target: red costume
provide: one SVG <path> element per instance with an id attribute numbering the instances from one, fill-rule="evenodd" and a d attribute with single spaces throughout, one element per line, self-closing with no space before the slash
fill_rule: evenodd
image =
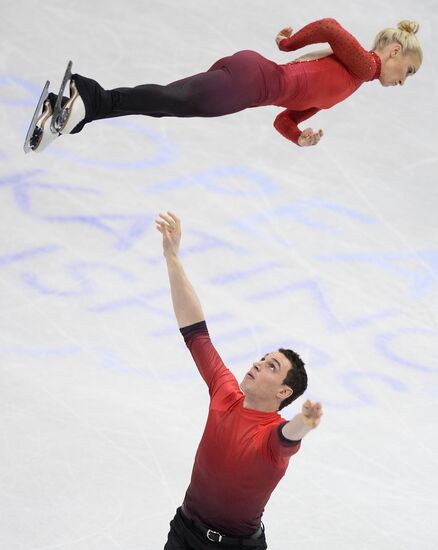
<path id="1" fill-rule="evenodd" d="M 203 378 L 208 386 L 211 399 L 206 427 L 197 451 L 190 484 L 185 495 L 184 508 L 192 519 L 210 526 L 227 535 L 241 536 L 253 533 L 259 528 L 264 508 L 273 490 L 285 473 L 291 456 L 300 449 L 300 441 L 288 441 L 282 434 L 281 428 L 286 421 L 276 412 L 264 412 L 243 408 L 244 396 L 235 377 L 225 366 L 210 340 L 205 321 L 180 330 Z"/>
<path id="2" fill-rule="evenodd" d="M 373 51 L 369 52 L 364 49 L 355 38 L 344 29 L 333 19 L 323 19 L 309 24 L 292 36 L 281 41 L 278 47 L 283 51 L 294 51 L 310 44 L 328 42 L 334 53 L 324 58 L 308 61 L 296 61 L 280 66 L 283 73 L 285 94 L 273 103 L 288 109 L 278 115 L 274 123 L 275 128 L 285 137 L 296 143 L 301 132 L 296 125 L 312 116 L 320 110 L 329 108 L 345 99 L 360 87 L 362 83 L 379 77 L 381 66 L 380 57 Z"/>
<path id="3" fill-rule="evenodd" d="M 310 44 L 328 42 L 334 53 L 327 57 L 310 61 L 294 61 L 281 66 L 252 51 L 242 51 L 217 61 L 208 71 L 182 79 L 167 85 L 145 84 L 130 88 L 117 88 L 113 90 L 105 90 L 94 80 L 78 75 L 73 76 L 86 108 L 86 117 L 71 133 L 78 133 L 87 122 L 99 119 L 138 114 L 156 117 L 170 116 L 183 117 L 211 117 L 222 116 L 240 111 L 246 108 L 273 105 L 287 108 L 275 120 L 275 128 L 286 138 L 296 143 L 301 133 L 297 125 L 322 109 L 327 109 L 351 95 L 364 82 L 380 77 L 380 57 L 374 52 L 368 52 L 335 19 L 323 19 L 309 24 L 292 36 L 281 41 L 279 46 L 282 51 L 293 51 Z"/>

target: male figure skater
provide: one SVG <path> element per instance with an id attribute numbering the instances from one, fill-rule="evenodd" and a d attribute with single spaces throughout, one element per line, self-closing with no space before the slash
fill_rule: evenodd
<path id="1" fill-rule="evenodd" d="M 224 364 L 211 342 L 199 300 L 185 273 L 178 254 L 181 236 L 181 224 L 177 216 L 169 212 L 155 221 L 163 240 L 163 250 L 167 265 L 174 311 L 181 332 L 197 366 L 208 387 L 211 399 L 206 427 L 196 454 L 191 480 L 182 505 L 173 519 L 164 550 L 209 550 L 222 548 L 235 549 L 263 550 L 267 548 L 261 516 L 273 490 L 285 473 L 291 456 L 299 450 L 302 437 L 319 424 L 322 413 L 321 403 L 305 402 L 301 412 L 288 422 L 279 415 L 278 411 L 301 395 L 307 387 L 307 377 L 302 360 L 295 352 L 281 348 L 277 351 L 269 352 L 253 364 L 240 385 Z"/>

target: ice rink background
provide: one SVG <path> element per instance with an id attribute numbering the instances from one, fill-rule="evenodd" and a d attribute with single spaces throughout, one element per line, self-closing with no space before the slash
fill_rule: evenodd
<path id="1" fill-rule="evenodd" d="M 255 1 L 44 1 L 1 0 L 0 98 L 1 118 L 0 221 L 0 547 L 5 550 L 155 550 L 163 547 L 171 517 L 183 498 L 208 407 L 208 394 L 179 336 L 172 312 L 160 238 L 152 223 L 156 213 L 170 208 L 182 217 L 184 264 L 201 298 L 214 343 L 239 380 L 259 354 L 284 346 L 298 350 L 306 360 L 310 381 L 307 397 L 322 400 L 326 413 L 319 429 L 308 435 L 264 513 L 270 550 L 437 549 L 438 253 L 437 128 L 437 1 L 347 1 L 302 3 Z M 277 51 L 273 38 L 284 25 L 298 27 L 323 16 L 335 17 L 368 48 L 376 32 L 405 18 L 418 19 L 425 58 L 422 69 L 401 88 L 383 89 L 377 81 L 367 84 L 345 102 L 313 118 L 309 125 L 326 130 L 319 146 L 302 150 L 281 137 L 271 125 L 279 109 L 267 106 L 222 118 L 185 120 L 132 117 L 96 123 L 77 136 L 63 137 L 42 155 L 22 153 L 22 141 L 45 78 L 57 89 L 68 58 L 79 73 L 96 78 L 107 88 L 151 82 L 164 83 L 205 70 L 217 59 L 241 49 L 253 49 L 282 64 L 295 56 Z M 298 412 L 302 399 L 285 410 L 287 419 Z"/>

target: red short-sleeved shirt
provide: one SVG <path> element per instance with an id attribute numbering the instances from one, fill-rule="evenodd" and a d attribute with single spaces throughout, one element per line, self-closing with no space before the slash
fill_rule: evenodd
<path id="1" fill-rule="evenodd" d="M 291 442 L 282 435 L 281 426 L 286 422 L 278 412 L 263 412 L 243 408 L 244 396 L 235 377 L 224 364 L 211 342 L 205 321 L 180 330 L 201 374 L 208 386 L 211 399 L 206 427 L 196 454 L 191 480 L 185 496 L 184 505 L 189 515 L 227 535 L 239 536 L 251 534 L 258 529 L 265 506 L 273 490 L 285 473 L 291 456 L 299 450 L 300 442 Z"/>

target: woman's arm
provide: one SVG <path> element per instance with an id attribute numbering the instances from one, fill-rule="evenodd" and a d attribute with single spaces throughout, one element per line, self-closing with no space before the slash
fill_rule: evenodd
<path id="1" fill-rule="evenodd" d="M 378 66 L 374 55 L 363 48 L 354 36 L 344 29 L 335 19 L 330 18 L 326 18 L 310 23 L 294 34 L 291 27 L 284 28 L 278 35 L 276 39 L 279 49 L 283 51 L 294 51 L 309 45 L 319 43 L 328 43 L 333 51 L 334 55 L 356 76 L 364 81 L 371 80 L 376 77 Z"/>
<path id="2" fill-rule="evenodd" d="M 323 58 L 333 54 L 333 50 L 330 48 L 325 48 L 327 49 L 314 51 L 303 55 L 295 59 L 295 61 L 308 61 Z M 276 37 L 276 42 L 278 47 L 280 48 L 279 44 L 283 40 L 291 37 L 293 32 L 292 27 L 286 27 L 279 32 Z"/>
<path id="3" fill-rule="evenodd" d="M 316 145 L 323 135 L 323 131 L 321 129 L 314 133 L 310 127 L 302 131 L 298 128 L 298 124 L 316 114 L 320 110 L 317 108 L 310 108 L 304 111 L 295 111 L 287 109 L 279 114 L 274 121 L 274 126 L 276 129 L 282 136 L 300 146 Z"/>

